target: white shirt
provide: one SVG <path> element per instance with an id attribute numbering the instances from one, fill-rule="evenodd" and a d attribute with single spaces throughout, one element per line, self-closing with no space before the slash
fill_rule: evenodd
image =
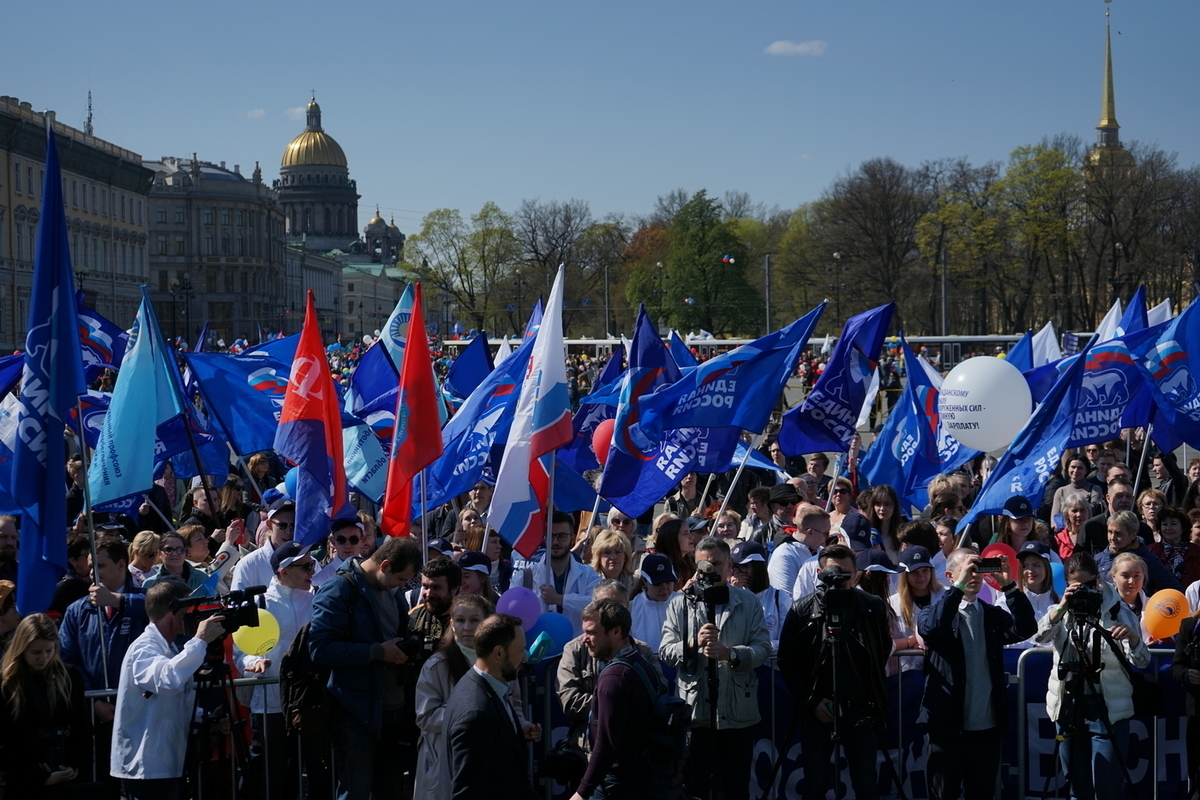
<path id="1" fill-rule="evenodd" d="M 812 555 L 807 546 L 796 542 L 779 542 L 771 554 L 768 564 L 768 572 L 772 586 L 782 591 L 791 592 L 795 584 L 796 578 L 804 562 L 810 559 Z"/>
<path id="2" fill-rule="evenodd" d="M 820 572 L 819 554 L 806 559 L 801 566 L 791 589 L 790 594 L 793 599 L 799 599 L 815 591 L 817 587 L 817 577 Z"/>
<path id="3" fill-rule="evenodd" d="M 235 565 L 230 588 L 234 590 L 238 590 L 253 586 L 269 586 L 274 576 L 270 563 L 274 548 L 268 538 L 263 545 L 243 558 Z"/>
<path id="4" fill-rule="evenodd" d="M 631 638 L 646 643 L 652 653 L 658 653 L 670 599 L 679 593 L 674 592 L 664 601 L 658 602 L 650 600 L 643 591 L 634 597 L 630 604 L 630 610 L 632 619 L 631 632 Z"/>
<path id="5" fill-rule="evenodd" d="M 266 608 L 278 622 L 280 631 L 276 646 L 264 656 L 256 656 L 243 653 L 235 644 L 233 652 L 240 670 L 244 672 L 264 659 L 269 659 L 270 664 L 261 676 L 278 677 L 281 661 L 301 627 L 311 619 L 314 595 L 313 591 L 288 588 L 279 583 L 278 579 L 274 579 L 263 596 Z M 278 683 L 264 687 L 253 687 L 250 710 L 256 714 L 263 713 L 265 701 L 267 713 L 278 713 L 282 711 Z M 244 677 L 255 677 L 254 672 Z"/>
<path id="6" fill-rule="evenodd" d="M 574 636 L 579 636 L 582 630 L 581 612 L 591 600 L 591 591 L 600 579 L 599 575 L 594 569 L 577 561 L 571 556 L 563 592 L 562 612 L 571 622 Z M 539 588 L 543 585 L 555 586 L 554 574 L 547 556 L 527 568 L 532 574 L 532 591 L 540 596 Z M 511 583 L 512 586 L 525 586 L 523 570 L 521 574 L 514 572 Z M 542 613 L 559 610 L 542 601 L 541 605 Z"/>
<path id="7" fill-rule="evenodd" d="M 197 638 L 189 639 L 180 652 L 167 641 L 152 623 L 131 645 L 122 663 L 119 680 L 110 765 L 112 777 L 142 780 L 182 777 L 195 691 L 193 675 L 202 664 L 206 653 L 206 642 Z"/>
<path id="8" fill-rule="evenodd" d="M 326 581 L 336 576 L 337 570 L 341 568 L 349 559 L 342 559 L 334 555 L 330 562 L 316 572 L 312 579 L 312 585 L 314 589 L 318 588 Z"/>

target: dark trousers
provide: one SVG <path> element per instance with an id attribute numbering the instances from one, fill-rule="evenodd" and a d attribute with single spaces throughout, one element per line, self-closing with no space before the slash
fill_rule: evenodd
<path id="1" fill-rule="evenodd" d="M 122 779 L 121 783 L 126 800 L 179 800 L 181 795 L 180 778 L 160 779 L 140 780 Z"/>
<path id="2" fill-rule="evenodd" d="M 655 798 L 651 798 L 644 780 L 630 779 L 622 779 L 610 772 L 596 788 L 592 795 L 593 800 L 658 800 Z"/>
<path id="3" fill-rule="evenodd" d="M 709 727 L 693 727 L 689 754 L 684 773 L 685 785 L 692 795 L 699 797 L 709 797 L 709 785 L 715 786 L 723 800 L 748 800 L 753 746 L 753 737 L 749 728 L 717 730 L 715 737 Z"/>
<path id="4" fill-rule="evenodd" d="M 926 772 L 930 777 L 931 800 L 957 800 L 961 789 L 965 800 L 993 800 L 1000 768 L 1002 731 L 999 727 L 981 731 L 936 732 L 931 728 L 929 736 L 929 753 Z"/>
<path id="5" fill-rule="evenodd" d="M 380 800 L 397 797 L 404 778 L 403 763 L 397 755 L 403 732 L 402 710 L 383 711 L 383 723 L 379 733 L 336 707 L 334 715 L 333 736 L 337 800 Z"/>
<path id="6" fill-rule="evenodd" d="M 253 735 L 243 794 L 249 800 L 294 800 L 301 795 L 301 767 L 307 778 L 306 800 L 329 800 L 332 796 L 328 736 L 287 736 L 283 713 L 251 715 Z"/>
<path id="7" fill-rule="evenodd" d="M 851 710 L 839 720 L 838 731 L 841 738 L 840 745 L 850 769 L 850 778 L 856 800 L 875 800 L 878 796 L 878 780 L 877 763 L 878 745 L 874 721 L 860 712 Z M 820 722 L 814 719 L 798 725 L 804 772 L 802 795 L 805 800 L 823 800 L 827 795 L 831 757 L 834 753 L 833 725 Z M 834 780 L 838 780 L 838 769 L 835 763 Z M 842 796 L 845 792 L 835 791 L 835 796 Z"/>

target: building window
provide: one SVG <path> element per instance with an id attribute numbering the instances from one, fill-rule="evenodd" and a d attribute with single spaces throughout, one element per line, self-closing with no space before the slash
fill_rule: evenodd
<path id="1" fill-rule="evenodd" d="M 230 213 L 229 209 L 221 209 L 220 217 L 222 225 L 230 225 Z"/>
<path id="2" fill-rule="evenodd" d="M 33 167 L 27 167 L 27 177 L 28 179 L 27 194 L 31 197 L 35 196 L 35 188 Z"/>
<path id="3" fill-rule="evenodd" d="M 208 225 L 212 225 L 214 218 L 213 209 L 209 208 L 203 209 L 203 224 Z"/>
<path id="4" fill-rule="evenodd" d="M 137 202 L 137 223 L 142 225 L 142 214 L 143 210 L 142 205 L 142 200 L 139 199 Z"/>
<path id="5" fill-rule="evenodd" d="M 72 206 L 78 209 L 78 183 L 76 180 L 72 180 L 71 185 Z"/>
<path id="6" fill-rule="evenodd" d="M 175 208 L 175 224 L 184 224 L 186 220 L 184 208 Z"/>
<path id="7" fill-rule="evenodd" d="M 21 164 L 18 162 L 14 162 L 14 191 L 17 193 L 22 193 L 22 179 Z"/>
<path id="8" fill-rule="evenodd" d="M 92 239 L 92 262 L 93 266 L 98 267 L 100 262 L 99 259 L 99 246 L 97 237 Z"/>
<path id="9" fill-rule="evenodd" d="M 167 236 L 161 234 L 157 236 L 157 255 L 167 255 Z"/>
<path id="10" fill-rule="evenodd" d="M 79 251 L 80 255 L 80 259 L 82 266 L 86 268 L 89 262 L 88 255 L 88 240 L 86 235 L 83 240 L 83 245 L 81 250 Z"/>
<path id="11" fill-rule="evenodd" d="M 15 241 L 15 255 L 17 261 L 24 261 L 24 246 L 23 227 L 20 225 L 15 225 L 15 232 L 16 236 Z"/>
<path id="12" fill-rule="evenodd" d="M 106 189 L 101 189 L 101 214 L 107 215 L 108 211 L 107 208 L 107 204 L 108 198 Z"/>
<path id="13" fill-rule="evenodd" d="M 228 234 L 223 234 L 221 241 L 221 255 L 226 256 L 230 255 L 230 239 Z"/>
<path id="14" fill-rule="evenodd" d="M 126 218 L 126 198 L 124 194 L 121 194 L 119 200 L 120 218 L 125 221 Z"/>
<path id="15" fill-rule="evenodd" d="M 92 187 L 92 208 L 95 212 L 99 208 L 96 201 L 97 199 L 97 188 L 94 184 Z"/>
<path id="16" fill-rule="evenodd" d="M 129 270 L 128 255 L 128 251 L 126 243 L 121 243 L 121 251 L 120 270 L 122 274 L 127 274 Z"/>
<path id="17" fill-rule="evenodd" d="M 206 290 L 209 292 L 217 292 L 217 277 L 214 271 L 209 271 L 206 276 Z"/>
<path id="18" fill-rule="evenodd" d="M 238 210 L 235 216 L 237 226 L 243 226 L 245 218 L 244 211 Z"/>
<path id="19" fill-rule="evenodd" d="M 165 224 L 167 221 L 167 212 L 165 208 L 159 207 L 156 214 L 156 220 L 158 223 Z"/>
<path id="20" fill-rule="evenodd" d="M 78 234 L 74 234 L 72 238 L 72 242 L 71 253 L 73 257 L 78 257 L 79 251 L 79 239 Z"/>
<path id="21" fill-rule="evenodd" d="M 83 210 L 88 210 L 88 185 L 85 181 L 82 186 L 82 198 L 81 196 Z"/>
<path id="22" fill-rule="evenodd" d="M 215 254 L 215 241 L 212 233 L 206 232 L 204 236 L 204 255 L 210 256 Z"/>
<path id="23" fill-rule="evenodd" d="M 354 302 L 350 300 L 347 304 L 347 309 L 346 314 L 352 314 L 354 310 Z"/>
<path id="24" fill-rule="evenodd" d="M 186 242 L 184 236 L 175 236 L 175 255 L 180 256 L 186 255 Z"/>
<path id="25" fill-rule="evenodd" d="M 244 238 L 240 233 L 237 237 L 237 256 L 246 256 L 245 247 L 245 243 Z"/>
<path id="26" fill-rule="evenodd" d="M 169 288 L 168 271 L 160 269 L 158 285 L 160 290 L 168 290 Z"/>
<path id="27" fill-rule="evenodd" d="M 352 282 L 347 284 L 347 292 L 354 292 L 354 283 Z"/>

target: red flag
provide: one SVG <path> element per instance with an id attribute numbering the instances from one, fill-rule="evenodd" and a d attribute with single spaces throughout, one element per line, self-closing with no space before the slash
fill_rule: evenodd
<path id="1" fill-rule="evenodd" d="M 347 481 L 345 473 L 341 418 L 337 393 L 323 347 L 312 289 L 308 290 L 305 320 L 295 354 L 275 439 L 275 450 L 297 465 L 297 488 L 294 539 L 304 545 L 314 545 L 328 536 L 330 519 L 346 506 L 348 498 Z"/>
<path id="2" fill-rule="evenodd" d="M 413 479 L 423 469 L 442 455 L 443 450 L 438 410 L 438 398 L 424 323 L 421 283 L 414 285 L 414 300 L 402 360 L 391 456 L 383 505 L 382 529 L 387 535 L 410 536 Z"/>

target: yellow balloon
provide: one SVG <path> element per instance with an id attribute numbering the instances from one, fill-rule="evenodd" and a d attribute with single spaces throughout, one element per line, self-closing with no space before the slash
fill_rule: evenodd
<path id="1" fill-rule="evenodd" d="M 244 653 L 257 656 L 264 656 L 270 653 L 278 643 L 280 632 L 279 623 L 269 611 L 258 608 L 259 625 L 254 627 L 244 626 L 235 631 L 232 636 L 235 645 Z"/>

